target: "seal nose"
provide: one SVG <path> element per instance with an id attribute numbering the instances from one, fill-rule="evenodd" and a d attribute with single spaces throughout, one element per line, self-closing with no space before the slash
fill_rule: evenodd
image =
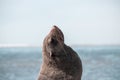
<path id="1" fill-rule="evenodd" d="M 58 29 L 57 28 L 57 26 L 55 24 L 52 28 L 52 30 Z"/>
<path id="2" fill-rule="evenodd" d="M 58 29 L 57 26 L 54 25 L 51 30 L 50 32 L 53 32 L 57 30 Z"/>

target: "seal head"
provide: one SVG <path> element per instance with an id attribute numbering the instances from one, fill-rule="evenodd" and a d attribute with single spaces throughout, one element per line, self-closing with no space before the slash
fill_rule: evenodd
<path id="1" fill-rule="evenodd" d="M 57 26 L 53 26 L 53 27 L 50 32 L 46 37 L 44 41 L 43 48 L 44 46 L 43 50 L 44 48 L 46 52 L 47 51 L 49 56 L 51 57 L 56 55 L 57 56 L 62 55 L 60 54 L 56 54 L 63 50 L 64 42 L 64 36 L 62 32 Z"/>

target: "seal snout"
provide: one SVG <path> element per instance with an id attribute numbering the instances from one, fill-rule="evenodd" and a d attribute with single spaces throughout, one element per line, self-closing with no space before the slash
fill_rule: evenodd
<path id="1" fill-rule="evenodd" d="M 59 28 L 55 25 L 53 25 L 53 28 Z"/>
<path id="2" fill-rule="evenodd" d="M 54 25 L 51 30 L 51 32 L 52 32 L 58 29 L 59 28 L 55 25 Z"/>

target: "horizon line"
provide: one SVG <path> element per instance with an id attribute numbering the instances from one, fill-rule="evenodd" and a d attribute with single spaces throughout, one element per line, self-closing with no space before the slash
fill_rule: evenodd
<path id="1" fill-rule="evenodd" d="M 0 47 L 40 47 L 40 45 L 36 45 L 28 44 L 0 44 Z"/>
<path id="2" fill-rule="evenodd" d="M 5 47 L 42 47 L 42 45 L 38 45 L 30 44 L 0 44 L 0 48 Z M 120 46 L 120 44 L 73 44 L 68 46 L 78 47 L 81 46 L 87 46 L 85 47 L 89 46 L 87 47 L 92 46 Z"/>

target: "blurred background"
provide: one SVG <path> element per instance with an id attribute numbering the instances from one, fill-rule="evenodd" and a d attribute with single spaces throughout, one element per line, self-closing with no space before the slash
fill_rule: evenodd
<path id="1" fill-rule="evenodd" d="M 41 48 L 44 37 L 48 34 L 53 25 L 57 25 L 63 32 L 65 37 L 65 43 L 71 46 L 78 54 L 81 58 L 83 63 L 83 75 L 82 80 L 119 80 L 120 78 L 120 61 L 119 63 L 120 57 L 120 1 L 118 0 L 63 0 L 58 0 L 60 1 L 52 0 L 49 1 L 47 0 L 0 0 L 0 80 L 33 80 L 37 79 L 37 77 L 42 60 L 41 53 Z"/>

